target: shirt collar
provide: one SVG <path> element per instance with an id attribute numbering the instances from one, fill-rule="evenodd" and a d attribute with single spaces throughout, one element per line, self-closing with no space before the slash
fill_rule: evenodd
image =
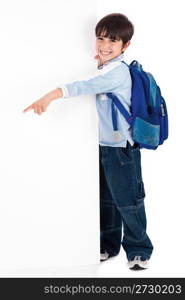
<path id="1" fill-rule="evenodd" d="M 124 53 L 121 53 L 120 55 L 108 61 L 108 63 L 111 62 L 115 61 L 119 61 L 123 60 Z"/>
<path id="2" fill-rule="evenodd" d="M 118 56 L 110 60 L 106 63 L 105 64 L 98 67 L 98 69 L 100 69 L 104 67 L 104 66 L 109 64 L 110 63 L 114 62 L 115 61 L 122 61 L 123 60 L 124 52 L 122 53 Z"/>

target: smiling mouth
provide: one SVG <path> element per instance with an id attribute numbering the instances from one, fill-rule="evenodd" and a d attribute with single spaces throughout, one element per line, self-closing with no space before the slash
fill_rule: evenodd
<path id="1" fill-rule="evenodd" d="M 109 55 L 113 52 L 109 52 L 101 51 L 99 52 L 103 55 Z"/>

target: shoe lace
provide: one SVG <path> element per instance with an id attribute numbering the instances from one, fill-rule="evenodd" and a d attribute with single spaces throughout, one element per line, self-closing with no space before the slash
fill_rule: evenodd
<path id="1" fill-rule="evenodd" d="M 141 258 L 141 256 L 136 256 L 135 255 L 134 260 L 140 260 Z"/>
<path id="2" fill-rule="evenodd" d="M 144 258 L 143 258 L 140 256 L 135 256 L 133 260 L 140 261 L 144 262 L 148 260 Z"/>

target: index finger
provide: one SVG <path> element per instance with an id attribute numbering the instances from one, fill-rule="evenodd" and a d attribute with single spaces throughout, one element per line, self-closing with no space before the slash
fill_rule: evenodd
<path id="1" fill-rule="evenodd" d="M 25 109 L 24 108 L 23 112 L 26 112 L 32 109 L 34 107 L 31 105 L 29 106 Z"/>

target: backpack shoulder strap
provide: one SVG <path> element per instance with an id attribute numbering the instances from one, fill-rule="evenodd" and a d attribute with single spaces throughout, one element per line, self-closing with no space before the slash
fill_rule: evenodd
<path id="1" fill-rule="evenodd" d="M 111 93 L 107 93 L 107 96 L 112 99 L 113 102 L 117 108 L 118 108 L 122 115 L 123 115 L 130 126 L 132 125 L 133 119 L 131 115 L 125 108 L 116 95 L 115 95 Z"/>
<path id="2" fill-rule="evenodd" d="M 124 61 L 120 61 L 123 63 L 129 68 L 130 66 Z"/>

